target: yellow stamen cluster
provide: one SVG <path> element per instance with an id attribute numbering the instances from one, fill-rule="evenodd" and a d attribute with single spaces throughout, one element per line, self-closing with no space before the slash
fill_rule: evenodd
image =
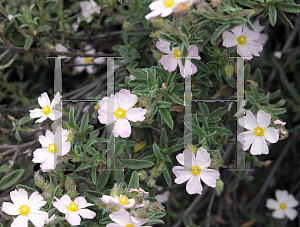
<path id="1" fill-rule="evenodd" d="M 174 0 L 164 0 L 164 5 L 168 7 L 172 7 L 174 4 Z"/>
<path id="2" fill-rule="evenodd" d="M 129 205 L 129 198 L 125 195 L 120 195 L 119 197 L 118 195 L 119 202 L 123 205 Z"/>
<path id="3" fill-rule="evenodd" d="M 22 216 L 28 215 L 30 210 L 30 208 L 26 205 L 22 205 L 21 207 L 20 205 L 19 211 Z"/>
<path id="4" fill-rule="evenodd" d="M 50 105 L 45 105 L 47 106 L 42 107 L 42 112 L 46 115 L 50 114 L 51 110 L 49 106 Z"/>
<path id="5" fill-rule="evenodd" d="M 280 205 L 280 209 L 285 210 L 287 207 L 285 203 L 281 203 Z"/>
<path id="6" fill-rule="evenodd" d="M 200 174 L 201 170 L 200 171 L 200 167 L 196 166 L 193 166 L 190 171 L 194 176 Z"/>
<path id="7" fill-rule="evenodd" d="M 126 227 L 134 227 L 133 224 L 127 224 Z"/>
<path id="8" fill-rule="evenodd" d="M 47 148 L 49 152 L 53 153 L 53 154 L 57 152 L 58 150 L 57 145 L 53 143 L 49 144 Z"/>
<path id="9" fill-rule="evenodd" d="M 247 38 L 243 35 L 242 35 L 240 36 L 239 36 L 237 40 L 240 45 L 242 45 L 246 43 L 247 42 Z"/>
<path id="10" fill-rule="evenodd" d="M 67 210 L 73 212 L 77 211 L 78 209 L 78 205 L 74 202 L 73 201 L 68 205 L 70 206 L 65 205 L 67 206 Z"/>
<path id="11" fill-rule="evenodd" d="M 90 57 L 87 57 L 84 59 L 86 64 L 92 64 L 92 60 L 94 60 Z"/>
<path id="12" fill-rule="evenodd" d="M 182 54 L 179 49 L 176 49 L 174 52 L 174 57 L 176 58 L 180 58 Z"/>
<path id="13" fill-rule="evenodd" d="M 256 129 L 255 127 L 254 134 L 258 136 L 263 136 L 264 134 L 264 132 L 263 128 L 259 127 L 257 127 Z"/>
<path id="14" fill-rule="evenodd" d="M 117 118 L 121 118 L 121 119 L 125 117 L 126 114 L 124 109 L 120 108 L 118 108 L 114 113 Z"/>

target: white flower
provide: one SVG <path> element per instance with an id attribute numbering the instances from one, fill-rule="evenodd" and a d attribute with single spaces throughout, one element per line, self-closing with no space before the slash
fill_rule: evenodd
<path id="1" fill-rule="evenodd" d="M 126 210 L 122 209 L 120 211 L 114 212 L 109 215 L 110 219 L 114 221 L 117 224 L 111 223 L 106 225 L 106 227 L 140 227 L 144 224 L 150 221 L 150 219 L 137 219 L 134 217 L 130 216 L 130 215 Z M 146 227 L 150 227 L 152 226 L 148 226 Z M 147 226 L 142 226 L 145 227 Z"/>
<path id="2" fill-rule="evenodd" d="M 9 22 L 10 21 L 14 18 L 16 17 L 12 15 L 8 15 Z"/>
<path id="3" fill-rule="evenodd" d="M 45 136 L 41 135 L 40 137 L 39 135 L 39 142 L 41 143 L 42 147 L 43 148 L 36 149 L 33 153 L 34 157 L 32 161 L 35 163 L 41 163 L 40 167 L 43 172 L 47 172 L 51 170 L 55 169 L 58 160 L 57 159 L 58 156 L 62 156 L 68 153 L 70 149 L 70 142 L 65 142 L 68 138 L 69 133 L 68 130 L 64 130 L 60 125 L 56 130 L 55 134 L 49 130 L 47 130 Z"/>
<path id="4" fill-rule="evenodd" d="M 159 194 L 155 196 L 155 197 L 159 203 L 164 203 L 168 201 L 169 199 L 170 192 L 169 191 L 165 191 L 163 194 Z"/>
<path id="5" fill-rule="evenodd" d="M 61 118 L 62 114 L 60 111 L 54 109 L 55 106 L 60 103 L 60 97 L 61 99 L 59 92 L 57 93 L 51 103 L 51 104 L 48 96 L 46 92 L 45 92 L 38 98 L 38 102 L 42 109 L 35 108 L 34 110 L 30 110 L 30 118 L 41 118 L 37 120 L 36 119 L 36 123 L 40 123 L 42 122 L 49 117 L 52 121 L 56 120 L 60 118 Z"/>
<path id="6" fill-rule="evenodd" d="M 59 199 L 55 198 L 57 202 L 53 202 L 53 206 L 60 212 L 64 214 L 67 221 L 73 226 L 80 225 L 81 220 L 80 216 L 81 216 L 88 219 L 93 219 L 96 215 L 96 213 L 88 209 L 82 209 L 95 204 L 88 203 L 84 197 L 77 197 L 73 202 L 68 195 L 64 195 Z"/>
<path id="7" fill-rule="evenodd" d="M 135 203 L 134 199 L 130 199 L 125 195 L 116 196 L 114 197 L 106 195 L 103 195 L 101 199 L 104 203 L 112 203 L 118 205 L 120 209 L 130 208 L 134 206 L 135 204 Z"/>
<path id="8" fill-rule="evenodd" d="M 174 166 L 172 170 L 176 176 L 175 183 L 181 184 L 188 180 L 186 187 L 187 192 L 190 194 L 202 194 L 203 187 L 202 187 L 200 179 L 206 184 L 211 187 L 216 187 L 216 180 L 219 179 L 220 173 L 216 170 L 212 169 L 208 169 L 211 163 L 210 155 L 207 150 L 202 147 L 197 150 L 196 158 L 194 153 L 191 150 L 187 149 L 184 150 L 183 153 L 177 155 L 176 157 L 178 161 L 182 166 Z"/>
<path id="9" fill-rule="evenodd" d="M 85 17 L 86 18 L 88 23 L 93 19 L 92 15 L 95 13 L 100 14 L 100 11 L 101 7 L 99 7 L 95 1 L 91 0 L 89 1 L 91 2 L 85 1 L 81 1 L 80 4 L 81 10 L 83 17 Z"/>
<path id="10" fill-rule="evenodd" d="M 129 78 L 130 81 L 136 79 L 133 75 L 130 75 Z"/>
<path id="11" fill-rule="evenodd" d="M 250 131 L 243 132 L 238 134 L 237 138 L 239 142 L 243 144 L 243 150 L 248 150 L 252 143 L 252 146 L 250 152 L 253 155 L 269 154 L 269 149 L 266 143 L 266 140 L 272 143 L 276 143 L 279 137 L 278 130 L 273 127 L 269 127 L 271 120 L 270 114 L 260 109 L 257 114 L 257 120 L 251 111 L 247 110 L 246 112 L 246 116 L 238 120 L 239 124 Z"/>
<path id="12" fill-rule="evenodd" d="M 292 209 L 297 206 L 298 206 L 299 203 L 292 194 L 287 194 L 289 193 L 285 190 L 277 190 L 276 189 L 275 194 L 277 201 L 273 199 L 268 199 L 266 205 L 269 209 L 271 209 L 275 210 L 272 214 L 273 217 L 277 219 L 284 219 L 285 216 L 289 218 L 291 221 L 295 219 L 297 215 L 297 213 L 296 209 Z"/>
<path id="13" fill-rule="evenodd" d="M 45 221 L 46 224 L 48 224 L 55 220 L 56 219 L 56 215 L 54 213 L 50 218 Z"/>
<path id="14" fill-rule="evenodd" d="M 11 227 L 28 227 L 28 220 L 30 220 L 36 227 L 40 227 L 44 226 L 45 222 L 48 218 L 48 213 L 40 210 L 46 203 L 41 195 L 36 191 L 32 193 L 29 199 L 27 192 L 23 189 L 18 190 L 10 191 L 10 196 L 13 203 L 7 202 L 2 203 L 2 211 L 9 215 L 18 215 L 11 225 Z"/>
<path id="15" fill-rule="evenodd" d="M 153 11 L 145 16 L 145 18 L 148 20 L 153 17 L 155 17 L 159 15 L 161 15 L 161 17 L 165 17 L 169 15 L 173 12 L 175 11 L 179 4 L 185 1 L 186 0 L 158 0 L 154 2 L 152 2 L 149 6 L 149 8 Z"/>
<path id="16" fill-rule="evenodd" d="M 66 47 L 59 43 L 56 43 L 55 46 L 55 50 L 61 52 L 68 52 L 68 49 Z M 58 55 L 58 57 L 64 58 L 68 56 L 63 55 L 65 56 Z"/>
<path id="17" fill-rule="evenodd" d="M 92 63 L 100 64 L 104 64 L 105 62 L 105 58 L 101 58 L 85 57 L 77 57 L 74 59 L 74 63 L 75 65 L 79 65 L 81 66 L 76 66 L 74 67 L 76 71 L 80 73 L 80 72 L 84 71 L 85 68 L 88 74 L 92 74 L 96 72 L 97 68 L 94 65 L 82 66 L 82 64 L 94 64 Z M 86 51 L 84 52 L 87 54 L 96 54 L 95 49 L 91 48 L 93 47 L 89 45 L 86 45 L 85 48 Z M 99 52 L 99 54 L 100 54 L 104 52 Z"/>

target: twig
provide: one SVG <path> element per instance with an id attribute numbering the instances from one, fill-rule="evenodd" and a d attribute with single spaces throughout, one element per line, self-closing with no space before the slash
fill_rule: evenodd
<path id="1" fill-rule="evenodd" d="M 38 140 L 36 140 L 20 145 L 4 145 L 0 146 L 0 149 L 8 149 L 12 148 L 16 149 L 17 148 L 22 149 L 35 144 Z M 2 155 L 0 154 L 0 156 L 4 156 Z"/>
<path id="2" fill-rule="evenodd" d="M 7 50 L 3 53 L 2 53 L 0 57 L 0 61 L 11 51 L 9 49 Z"/>
<path id="3" fill-rule="evenodd" d="M 16 53 L 12 59 L 6 64 L 4 65 L 0 65 L 0 70 L 10 67 L 11 65 L 16 59 L 18 55 L 18 53 Z"/>
<path id="4" fill-rule="evenodd" d="M 207 210 L 206 221 L 206 227 L 210 227 L 210 221 L 211 209 L 214 201 L 215 195 L 215 191 L 214 189 L 210 200 L 210 202 Z"/>
<path id="5" fill-rule="evenodd" d="M 20 151 L 19 147 L 18 146 L 15 152 L 15 153 L 12 158 L 9 162 L 9 164 L 8 168 L 5 173 L 4 176 L 4 177 L 8 175 L 12 168 L 15 163 L 17 157 Z"/>

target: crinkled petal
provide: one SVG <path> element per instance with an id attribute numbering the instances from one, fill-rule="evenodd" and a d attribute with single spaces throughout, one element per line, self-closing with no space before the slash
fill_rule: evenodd
<path id="1" fill-rule="evenodd" d="M 159 15 L 163 12 L 163 9 L 160 8 L 156 9 L 151 12 L 144 17 L 148 20 L 153 17 L 155 17 Z"/>
<path id="2" fill-rule="evenodd" d="M 297 217 L 298 212 L 294 209 L 291 208 L 287 208 L 285 211 L 285 213 L 288 218 L 288 219 L 292 221 L 293 220 Z"/>
<path id="3" fill-rule="evenodd" d="M 129 90 L 123 89 L 121 89 L 116 96 L 116 98 L 119 104 L 119 107 L 125 110 L 125 112 L 126 112 L 132 108 L 137 102 L 137 96 L 135 94 L 131 94 Z"/>
<path id="4" fill-rule="evenodd" d="M 2 211 L 9 215 L 18 215 L 20 214 L 19 209 L 20 207 L 15 205 L 15 204 L 8 202 L 3 202 L 2 207 Z"/>
<path id="5" fill-rule="evenodd" d="M 40 123 L 47 119 L 47 115 L 45 115 L 43 116 L 37 120 L 36 121 L 35 123 Z"/>
<path id="6" fill-rule="evenodd" d="M 230 47 L 237 46 L 238 42 L 237 43 L 237 39 L 231 32 L 225 31 L 223 34 L 223 41 L 222 45 L 226 47 Z"/>
<path id="7" fill-rule="evenodd" d="M 122 136 L 120 137 L 124 138 L 128 138 L 131 134 L 131 127 L 129 121 L 125 118 L 121 119 L 118 119 L 115 123 L 113 130 L 113 133 L 114 137 Z"/>
<path id="8" fill-rule="evenodd" d="M 79 212 L 70 212 L 70 211 L 66 213 L 65 217 L 68 222 L 72 225 L 74 226 L 79 225 L 80 225 L 81 219 L 78 213 Z"/>
<path id="9" fill-rule="evenodd" d="M 202 170 L 201 168 L 200 176 L 201 180 L 206 184 L 211 187 L 216 187 L 216 180 L 219 179 L 220 175 L 220 174 L 217 170 L 211 169 L 204 169 Z"/>
<path id="10" fill-rule="evenodd" d="M 79 215 L 80 215 L 84 218 L 89 219 L 93 219 L 96 215 L 96 213 L 95 212 L 88 209 L 78 209 L 78 211 L 77 211 Z"/>
<path id="11" fill-rule="evenodd" d="M 62 155 L 66 155 L 70 150 L 70 146 L 71 146 L 70 142 L 66 142 L 62 144 Z"/>
<path id="12" fill-rule="evenodd" d="M 84 197 L 80 196 L 80 197 L 75 198 L 74 202 L 77 204 L 79 209 L 89 207 L 87 206 L 91 206 L 95 204 L 88 203 Z"/>
<path id="13" fill-rule="evenodd" d="M 196 165 L 196 160 L 195 155 L 191 150 L 187 149 L 186 148 L 183 152 L 183 153 L 177 155 L 176 157 L 179 163 L 190 169 L 192 167 Z"/>
<path id="14" fill-rule="evenodd" d="M 275 192 L 275 196 L 278 202 L 281 203 L 286 203 L 288 198 L 288 192 L 285 190 L 276 190 Z"/>
<path id="15" fill-rule="evenodd" d="M 192 176 L 187 183 L 186 188 L 186 192 L 187 190 L 188 194 L 202 194 L 203 187 L 202 186 L 200 181 L 200 177 L 198 175 L 196 176 Z"/>
<path id="16" fill-rule="evenodd" d="M 145 120 L 145 116 L 144 116 L 147 112 L 147 110 L 146 109 L 138 108 L 134 108 L 130 109 L 130 110 L 126 112 L 125 118 L 126 118 L 131 121 L 134 122 L 141 121 Z"/>
<path id="17" fill-rule="evenodd" d="M 287 207 L 290 208 L 295 207 L 299 205 L 299 200 L 298 202 L 292 194 L 289 194 L 287 199 L 286 202 Z"/>
<path id="18" fill-rule="evenodd" d="M 249 59 L 252 59 L 252 55 L 250 50 L 244 45 L 237 45 L 237 52 L 241 57 L 245 57 Z"/>
<path id="19" fill-rule="evenodd" d="M 279 208 L 279 204 L 276 200 L 272 199 L 267 199 L 266 207 L 270 209 L 278 209 Z"/>
<path id="20" fill-rule="evenodd" d="M 38 148 L 40 149 L 36 149 L 33 153 L 33 157 L 34 157 L 32 160 L 33 163 L 41 163 L 45 162 L 47 158 L 48 158 L 51 153 L 46 149 Z"/>
<path id="21" fill-rule="evenodd" d="M 268 128 L 264 129 L 264 135 L 267 141 L 269 141 L 271 143 L 276 143 L 278 141 L 279 137 L 278 130 L 273 127 Z"/>
<path id="22" fill-rule="evenodd" d="M 285 212 L 283 210 L 279 209 L 275 210 L 272 214 L 273 217 L 277 219 L 284 219 L 285 215 Z"/>
<path id="23" fill-rule="evenodd" d="M 150 219 L 138 219 L 134 217 L 131 217 L 132 221 L 137 224 L 140 225 L 142 225 L 150 221 Z"/>
<path id="24" fill-rule="evenodd" d="M 242 118 L 241 117 L 238 121 L 240 126 L 241 126 L 249 130 L 250 130 L 254 131 L 256 127 L 258 127 L 257 121 L 255 117 L 251 111 L 249 110 L 246 111 L 246 116 Z"/>
<path id="25" fill-rule="evenodd" d="M 95 58 L 94 61 L 96 64 L 105 64 L 106 60 L 106 58 L 98 57 L 99 58 Z M 105 54 L 103 52 L 99 52 L 99 54 Z"/>
<path id="26" fill-rule="evenodd" d="M 172 170 L 175 175 L 176 175 L 176 179 L 173 181 L 177 184 L 181 184 L 189 179 L 193 176 L 191 172 L 190 173 L 190 169 L 185 168 L 181 166 L 174 166 Z"/>
<path id="27" fill-rule="evenodd" d="M 52 121 L 54 121 L 62 117 L 62 112 L 57 110 L 51 110 L 51 111 L 48 116 Z"/>
<path id="28" fill-rule="evenodd" d="M 244 151 L 248 150 L 250 146 L 254 141 L 257 136 L 254 133 L 254 131 L 247 131 L 245 132 L 239 133 L 237 136 L 238 141 L 242 144 L 243 144 L 243 147 L 242 147 Z"/>
<path id="29" fill-rule="evenodd" d="M 16 188 L 15 190 L 10 192 L 10 196 L 13 203 L 18 207 L 20 207 L 22 205 L 27 204 L 28 200 L 28 194 L 25 190 L 21 188 L 22 189 L 17 190 Z"/>
<path id="30" fill-rule="evenodd" d="M 260 32 L 262 32 L 266 27 L 267 26 L 263 26 L 259 25 L 259 20 L 258 19 L 254 21 L 253 26 L 255 30 L 255 31 Z"/>
<path id="31" fill-rule="evenodd" d="M 114 221 L 116 223 L 122 226 L 126 226 L 126 224 L 134 224 L 131 219 L 129 213 L 124 209 L 122 209 L 116 212 L 114 212 L 109 215 L 110 219 Z"/>
<path id="32" fill-rule="evenodd" d="M 255 41 L 263 45 L 265 45 L 268 40 L 269 36 L 266 34 L 260 34 L 260 37 Z"/>
<path id="33" fill-rule="evenodd" d="M 234 34 L 236 38 L 237 38 L 242 35 L 242 26 L 240 26 L 242 25 L 238 26 L 231 30 Z"/>
<path id="34" fill-rule="evenodd" d="M 246 27 L 245 27 L 242 33 L 242 35 L 246 36 L 247 40 L 248 41 L 246 42 L 251 41 L 258 39 L 260 37 L 260 33 L 257 31 L 252 31 L 250 30 Z"/>
<path id="35" fill-rule="evenodd" d="M 33 210 L 35 211 L 30 211 L 28 215 L 28 219 L 37 227 L 43 227 L 45 223 L 45 222 L 48 218 L 48 213 L 43 211 L 37 210 Z"/>
<path id="36" fill-rule="evenodd" d="M 47 93 L 45 92 L 38 98 L 38 102 L 41 107 L 43 107 L 47 105 L 50 107 L 50 100 Z"/>
<path id="37" fill-rule="evenodd" d="M 28 227 L 28 216 L 19 215 L 13 222 L 10 227 Z"/>
<path id="38" fill-rule="evenodd" d="M 107 114 L 108 115 L 106 110 L 100 109 L 98 109 L 98 113 L 99 113 L 98 119 L 101 124 L 107 124 L 109 125 L 113 123 L 114 122 L 114 118 L 107 118 Z M 112 115 L 114 115 L 113 111 L 111 114 Z"/>
<path id="39" fill-rule="evenodd" d="M 189 48 L 188 58 L 189 57 L 193 58 L 191 59 L 196 59 L 200 60 L 201 58 L 198 53 L 199 51 L 197 46 L 195 45 L 190 45 Z"/>
<path id="40" fill-rule="evenodd" d="M 178 66 L 177 59 L 173 56 L 175 55 L 166 55 L 162 56 L 162 57 L 159 62 L 161 63 L 164 69 L 170 72 L 175 71 L 177 67 L 177 64 Z"/>
<path id="41" fill-rule="evenodd" d="M 39 118 L 43 116 L 44 116 L 44 112 L 43 114 L 42 109 L 38 109 L 36 108 L 33 110 L 29 110 L 30 112 L 30 118 Z"/>
<path id="42" fill-rule="evenodd" d="M 244 46 L 252 53 L 250 54 L 253 54 L 255 56 L 260 56 L 259 51 L 260 53 L 263 49 L 263 45 L 257 42 L 250 41 L 243 45 Z"/>
<path id="43" fill-rule="evenodd" d="M 262 110 L 259 110 L 257 114 L 257 120 L 258 126 L 263 128 L 263 129 L 267 128 L 270 124 L 271 120 L 271 118 L 270 114 Z"/>
<path id="44" fill-rule="evenodd" d="M 105 226 L 107 227 L 123 227 L 121 225 L 114 223 L 110 223 Z"/>
<path id="45" fill-rule="evenodd" d="M 54 154 L 51 153 L 46 160 L 42 163 L 41 164 L 40 166 L 42 171 L 44 172 L 48 172 L 55 169 L 56 165 L 56 162 Z"/>
<path id="46" fill-rule="evenodd" d="M 158 49 L 162 52 L 166 53 L 167 54 L 173 54 L 172 50 L 171 52 L 170 49 L 170 43 L 166 41 L 162 40 L 158 40 L 160 41 L 156 42 L 156 45 Z"/>
<path id="47" fill-rule="evenodd" d="M 28 205 L 30 208 L 31 209 L 38 209 L 42 207 L 47 203 L 41 195 L 36 191 L 32 193 L 28 201 Z M 47 217 L 48 219 L 48 214 Z"/>
<path id="48" fill-rule="evenodd" d="M 264 138 L 264 136 L 257 136 L 254 141 L 254 142 L 251 147 L 250 153 L 253 155 L 269 154 L 267 153 L 269 153 L 269 149 Z"/>
<path id="49" fill-rule="evenodd" d="M 178 59 L 178 63 L 180 70 L 181 76 L 184 78 L 189 75 L 193 75 L 193 74 L 197 73 L 197 67 L 188 60 L 185 61 L 185 66 L 183 66 L 181 61 L 182 60 Z"/>
<path id="50" fill-rule="evenodd" d="M 51 106 L 50 106 L 52 110 L 57 104 L 59 104 L 61 100 L 61 97 L 59 91 L 57 94 L 55 94 L 54 98 L 51 103 Z"/>
<path id="51" fill-rule="evenodd" d="M 197 150 L 196 159 L 196 165 L 200 167 L 200 169 L 209 167 L 211 163 L 210 155 L 207 151 L 207 150 L 202 147 Z"/>

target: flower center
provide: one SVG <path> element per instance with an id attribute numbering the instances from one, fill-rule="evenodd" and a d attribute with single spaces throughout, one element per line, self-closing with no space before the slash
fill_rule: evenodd
<path id="1" fill-rule="evenodd" d="M 164 5 L 168 7 L 172 7 L 174 4 L 174 0 L 164 0 Z"/>
<path id="2" fill-rule="evenodd" d="M 52 143 L 50 144 L 49 144 L 47 148 L 49 152 L 54 153 L 56 153 L 58 150 L 57 145 L 53 143 Z"/>
<path id="3" fill-rule="evenodd" d="M 46 115 L 50 114 L 51 110 L 49 106 L 50 105 L 45 105 L 47 106 L 42 107 L 42 112 Z"/>
<path id="4" fill-rule="evenodd" d="M 239 36 L 237 40 L 240 45 L 242 45 L 246 43 L 247 42 L 247 38 L 243 35 L 242 35 L 240 36 Z"/>
<path id="5" fill-rule="evenodd" d="M 129 200 L 127 196 L 125 195 L 120 195 L 119 197 L 118 195 L 119 202 L 123 205 L 129 205 Z"/>
<path id="6" fill-rule="evenodd" d="M 86 64 L 92 64 L 92 58 L 91 57 L 87 57 L 84 59 Z"/>
<path id="7" fill-rule="evenodd" d="M 201 171 L 199 167 L 197 166 L 193 166 L 190 171 L 194 176 L 200 174 Z"/>
<path id="8" fill-rule="evenodd" d="M 19 211 L 22 216 L 28 215 L 30 210 L 30 208 L 26 205 L 22 205 L 21 207 L 20 205 Z"/>
<path id="9" fill-rule="evenodd" d="M 180 58 L 182 54 L 179 50 L 180 49 L 176 49 L 174 52 L 174 57 L 176 58 Z"/>
<path id="10" fill-rule="evenodd" d="M 125 115 L 125 110 L 121 108 L 119 108 L 114 112 L 116 117 L 118 118 L 122 118 L 121 119 L 125 117 L 126 113 Z"/>
<path id="11" fill-rule="evenodd" d="M 255 127 L 254 134 L 258 136 L 263 136 L 264 134 L 264 132 L 263 128 L 259 127 L 257 127 L 256 129 Z"/>
<path id="12" fill-rule="evenodd" d="M 73 201 L 68 205 L 70 206 L 65 205 L 67 206 L 67 210 L 72 211 L 70 212 L 74 212 L 78 210 L 78 205 L 74 202 Z"/>
<path id="13" fill-rule="evenodd" d="M 126 227 L 134 227 L 133 224 L 127 224 Z"/>
<path id="14" fill-rule="evenodd" d="M 285 203 L 281 203 L 280 205 L 280 209 L 285 210 L 287 207 Z"/>

